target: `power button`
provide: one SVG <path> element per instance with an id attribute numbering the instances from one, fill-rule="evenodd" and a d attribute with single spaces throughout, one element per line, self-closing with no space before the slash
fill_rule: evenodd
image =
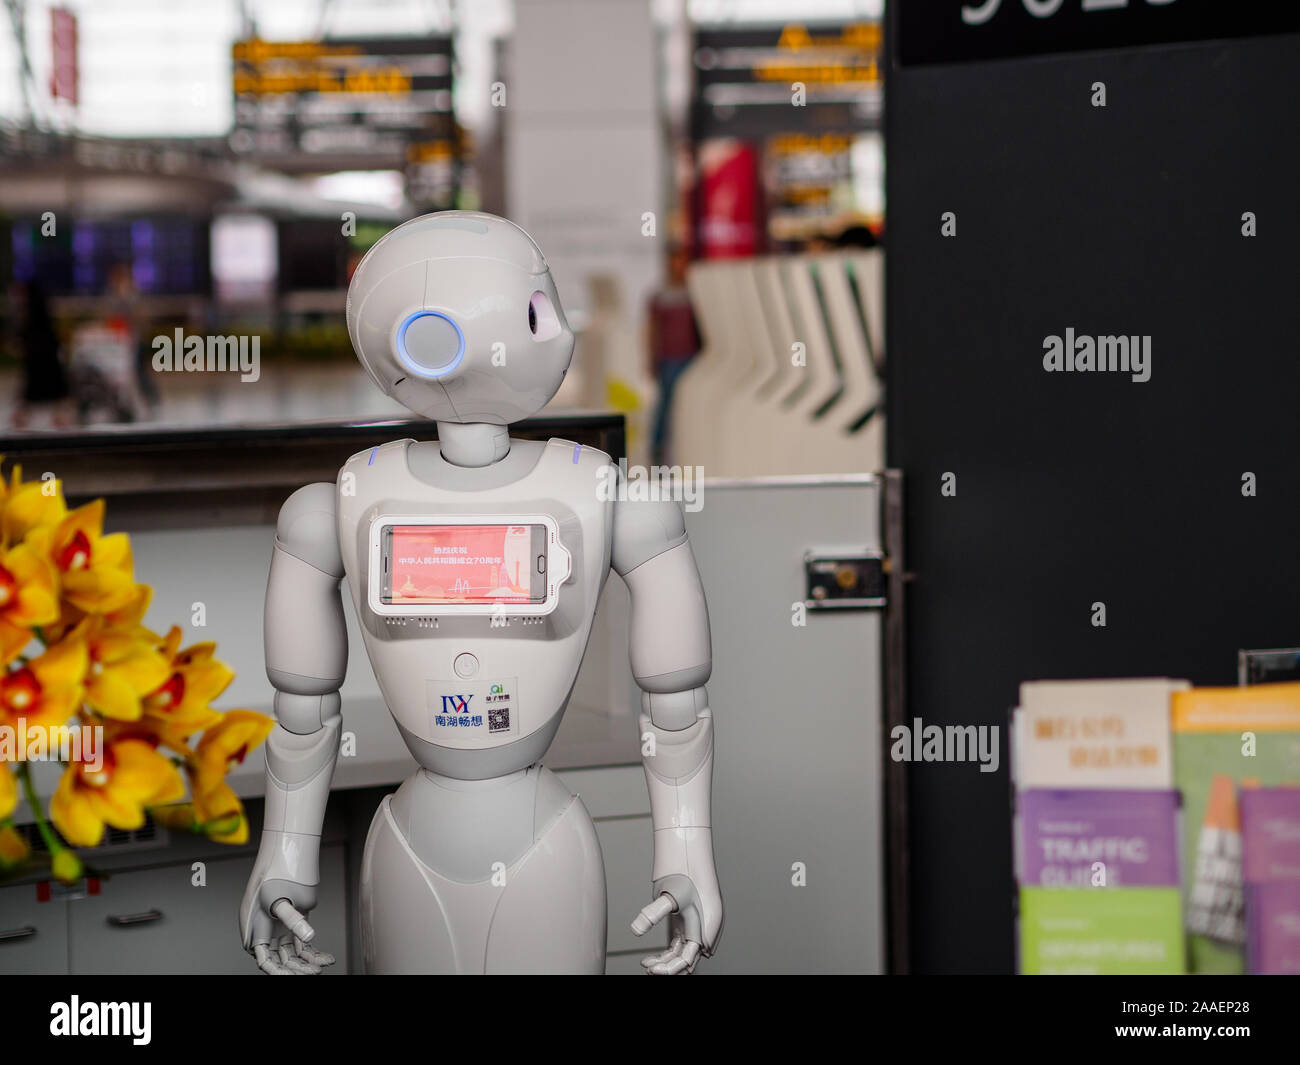
<path id="1" fill-rule="evenodd" d="M 478 659 L 472 653 L 465 652 L 457 655 L 454 661 L 454 671 L 460 678 L 471 678 L 477 673 L 479 666 Z"/>

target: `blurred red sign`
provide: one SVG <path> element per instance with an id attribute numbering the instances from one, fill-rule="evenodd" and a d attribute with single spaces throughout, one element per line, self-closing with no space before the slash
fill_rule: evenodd
<path id="1" fill-rule="evenodd" d="M 75 106 L 78 101 L 78 30 L 76 15 L 64 8 L 51 8 L 51 21 L 52 62 L 50 87 L 51 95 L 57 99 L 65 99 Z"/>

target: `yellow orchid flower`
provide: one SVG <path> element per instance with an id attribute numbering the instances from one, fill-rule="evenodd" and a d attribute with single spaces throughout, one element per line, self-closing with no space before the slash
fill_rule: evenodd
<path id="1" fill-rule="evenodd" d="M 0 829 L 0 868 L 6 868 L 11 867 L 25 860 L 30 855 L 30 848 L 25 839 L 13 825 L 2 825 Z"/>
<path id="2" fill-rule="evenodd" d="M 106 825 L 129 830 L 143 826 L 146 807 L 173 802 L 184 797 L 185 787 L 176 767 L 156 750 L 151 740 L 128 734 L 121 734 L 105 742 L 100 766 L 83 761 L 69 763 L 50 802 L 50 816 L 62 836 L 73 846 L 95 846 L 100 842 Z"/>
<path id="3" fill-rule="evenodd" d="M 70 759 L 47 808 L 54 826 L 71 847 L 97 846 L 107 826 L 137 829 L 151 810 L 162 824 L 174 822 L 221 842 L 240 844 L 248 840 L 248 821 L 241 801 L 225 779 L 228 770 L 267 737 L 275 721 L 252 711 L 217 712 L 210 704 L 232 683 L 233 672 L 215 657 L 216 645 L 208 641 L 182 649 L 180 627 L 161 637 L 143 624 L 153 590 L 134 581 L 132 547 L 127 534 L 105 535 L 103 499 L 69 511 L 60 482 L 51 478 L 25 484 L 16 465 L 8 478 L 0 477 L 0 724 L 20 739 L 0 751 L 2 758 L 20 760 L 37 756 L 33 744 L 43 739 L 47 750 L 58 749 L 47 731 L 72 721 L 98 730 L 101 742 Z M 29 856 L 25 839 L 6 821 L 18 804 L 20 775 L 0 762 L 0 867 L 9 869 Z M 49 835 L 53 876 L 71 882 L 85 872 L 76 853 Z M 35 636 L 46 648 L 29 661 L 24 654 Z M 177 767 L 183 761 L 193 790 L 187 803 L 185 784 Z M 163 744 L 183 757 L 168 757 Z"/>
<path id="4" fill-rule="evenodd" d="M 180 628 L 174 626 L 163 641 L 162 654 L 170 664 L 171 674 L 144 702 L 144 712 L 151 724 L 156 721 L 169 745 L 183 744 L 191 735 L 209 728 L 221 720 L 221 714 L 209 706 L 228 686 L 234 678 L 234 672 L 213 656 L 217 645 L 211 642 L 196 644 L 183 651 L 179 647 L 182 636 Z"/>
<path id="5" fill-rule="evenodd" d="M 20 543 L 32 529 L 55 525 L 66 516 L 67 510 L 60 481 L 56 479 L 22 484 L 20 466 L 16 465 L 11 469 L 11 482 L 7 485 L 0 479 L 0 503 L 3 507 L 3 515 L 0 519 L 0 535 L 5 545 Z"/>
<path id="6" fill-rule="evenodd" d="M 152 599 L 152 589 L 147 585 L 136 585 L 131 598 L 119 609 L 105 612 L 103 616 L 106 624 L 114 628 L 147 637 L 156 645 L 163 644 L 163 638 L 143 626 L 143 620 Z"/>
<path id="7" fill-rule="evenodd" d="M 51 558 L 59 572 L 62 595 L 71 605 L 86 613 L 100 615 L 120 610 L 135 601 L 139 589 L 133 578 L 133 560 L 129 538 L 124 532 L 103 536 L 104 501 L 100 499 L 71 511 L 54 527 L 51 537 Z"/>
<path id="8" fill-rule="evenodd" d="M 142 715 L 144 697 L 159 688 L 168 678 L 168 662 L 149 633 L 116 630 L 105 624 L 102 618 L 92 616 L 85 619 L 74 632 L 71 638 L 84 640 L 88 649 L 90 663 L 85 685 L 85 697 L 90 706 L 105 717 L 121 721 L 138 721 Z"/>
<path id="9" fill-rule="evenodd" d="M 44 540 L 33 543 L 24 542 L 11 547 L 0 556 L 0 663 L 8 663 L 20 654 L 33 638 L 33 628 L 57 621 L 59 614 L 57 579 L 55 570 L 49 560 Z"/>
<path id="10" fill-rule="evenodd" d="M 80 706 L 84 692 L 83 681 L 89 666 L 89 657 L 85 643 L 77 638 L 54 644 L 26 665 L 0 675 L 0 723 L 12 729 L 22 745 L 17 760 L 25 760 L 28 741 L 43 730 L 65 724 Z M 50 746 L 46 734 L 46 747 Z"/>
<path id="11" fill-rule="evenodd" d="M 16 807 L 18 798 L 18 786 L 13 773 L 8 763 L 0 762 L 0 821 L 8 817 Z"/>
<path id="12" fill-rule="evenodd" d="M 248 825 L 241 801 L 225 780 L 225 776 L 231 766 L 242 761 L 248 752 L 263 742 L 275 725 L 274 719 L 249 710 L 232 710 L 222 715 L 220 723 L 205 732 L 189 765 L 195 818 L 200 823 L 211 826 L 238 818 L 231 827 L 222 829 L 209 827 L 207 834 L 214 841 L 235 844 L 246 842 L 248 837 Z"/>
<path id="13" fill-rule="evenodd" d="M 194 809 L 197 820 L 207 826 L 207 837 L 217 842 L 239 845 L 247 842 L 249 833 L 248 824 L 241 801 L 230 786 L 223 779 L 210 788 L 200 791 L 196 780 L 194 789 Z"/>
<path id="14" fill-rule="evenodd" d="M 134 585 L 131 597 L 122 608 L 93 615 L 65 601 L 60 619 L 55 623 L 43 628 L 47 642 L 52 643 L 74 629 L 89 617 L 101 617 L 106 627 L 131 635 L 136 635 L 160 649 L 164 638 L 143 626 L 143 619 L 152 598 L 152 590 L 148 585 Z"/>
<path id="15" fill-rule="evenodd" d="M 220 722 L 205 731 L 196 750 L 193 764 L 196 793 L 211 790 L 233 765 L 242 762 L 245 756 L 263 742 L 275 726 L 275 721 L 265 715 L 249 710 L 235 709 L 222 714 Z"/>

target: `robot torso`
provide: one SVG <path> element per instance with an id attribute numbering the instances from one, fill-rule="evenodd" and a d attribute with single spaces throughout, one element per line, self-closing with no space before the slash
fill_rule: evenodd
<path id="1" fill-rule="evenodd" d="M 418 763 L 436 773 L 462 779 L 481 779 L 521 769 L 541 758 L 556 732 L 582 661 L 601 589 L 610 568 L 614 505 L 597 490 L 610 456 L 598 450 L 555 438 L 546 442 L 512 440 L 507 456 L 485 468 L 458 467 L 443 459 L 437 443 L 404 439 L 353 455 L 341 470 L 337 484 L 338 537 L 348 586 L 370 661 L 389 710 Z"/>

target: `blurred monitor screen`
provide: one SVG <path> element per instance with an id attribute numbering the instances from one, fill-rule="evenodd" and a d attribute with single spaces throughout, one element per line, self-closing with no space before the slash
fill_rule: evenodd
<path id="1" fill-rule="evenodd" d="M 230 214 L 216 217 L 211 226 L 211 270 L 218 297 L 224 301 L 268 298 L 273 294 L 279 270 L 276 226 L 272 220 L 258 215 L 246 214 Z"/>
<path id="2" fill-rule="evenodd" d="M 105 293 L 111 271 L 121 264 L 129 267 L 136 290 L 149 295 L 178 295 L 207 293 L 209 286 L 206 225 L 196 219 L 149 217 L 129 220 L 74 219 L 65 224 L 61 220 L 52 234 L 41 219 L 16 219 L 11 226 L 13 273 L 17 280 L 39 280 L 51 295 L 95 295 Z"/>

